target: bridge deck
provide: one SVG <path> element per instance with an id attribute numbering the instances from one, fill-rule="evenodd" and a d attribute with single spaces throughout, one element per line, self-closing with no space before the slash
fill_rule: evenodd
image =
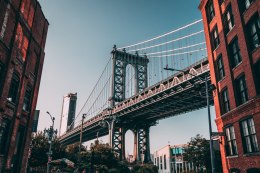
<path id="1" fill-rule="evenodd" d="M 99 126 L 99 122 L 112 116 L 116 116 L 119 124 L 124 124 L 124 127 L 133 128 L 136 124 L 144 122 L 151 123 L 161 119 L 182 114 L 188 112 L 200 109 L 206 106 L 205 91 L 205 83 L 199 78 L 207 78 L 207 80 L 210 84 L 209 67 L 207 59 L 203 59 L 203 60 L 184 70 L 186 73 L 178 73 L 146 89 L 142 92 L 124 101 L 119 103 L 111 110 L 106 109 L 100 114 L 88 120 L 84 124 L 83 137 L 83 141 L 91 140 L 95 138 L 98 131 L 100 136 L 108 135 L 108 128 L 106 128 Z M 60 141 L 65 144 L 70 144 L 79 141 L 80 126 L 79 126 L 59 138 Z M 210 92 L 210 104 L 213 105 L 212 95 Z M 195 77 L 188 74 L 189 72 L 200 77 Z"/>

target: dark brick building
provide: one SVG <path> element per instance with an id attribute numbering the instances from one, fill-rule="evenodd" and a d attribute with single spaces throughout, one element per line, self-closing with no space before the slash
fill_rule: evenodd
<path id="1" fill-rule="evenodd" d="M 37 99 L 45 53 L 44 52 L 45 45 L 48 27 L 48 22 L 44 16 L 39 3 L 37 0 L 0 0 L 0 170 L 3 172 L 25 172 L 28 155 L 28 151 L 31 139 L 31 133 L 34 111 L 36 107 Z"/>
<path id="2" fill-rule="evenodd" d="M 201 0 L 199 7 L 202 14 L 205 32 L 212 82 L 217 88 L 214 92 L 214 101 L 216 112 L 216 123 L 219 132 L 225 132 L 225 136 L 221 138 L 221 154 L 224 172 L 260 172 L 260 95 L 260 23 L 259 19 L 260 9 L 260 0 Z"/>

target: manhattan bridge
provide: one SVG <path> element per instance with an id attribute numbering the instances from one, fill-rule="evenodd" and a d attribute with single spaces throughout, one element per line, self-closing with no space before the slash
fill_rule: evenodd
<path id="1" fill-rule="evenodd" d="M 205 98 L 205 83 L 202 79 L 206 79 L 210 85 L 210 77 L 208 60 L 202 20 L 198 20 L 178 28 L 159 36 L 134 44 L 122 47 L 114 46 L 107 64 L 89 96 L 71 124 L 71 129 L 65 134 L 59 137 L 60 142 L 67 145 L 80 141 L 80 134 L 82 129 L 82 140 L 87 141 L 95 139 L 98 132 L 100 136 L 108 135 L 110 145 L 121 160 L 125 160 L 125 135 L 126 131 L 131 130 L 134 135 L 134 158 L 137 162 L 141 160 L 141 154 L 144 154 L 144 162 L 150 161 L 150 139 L 149 131 L 150 127 L 156 125 L 159 120 L 193 111 L 207 106 L 207 101 Z M 212 92 L 209 92 L 210 96 L 209 104 L 213 104 Z M 163 70 L 168 67 L 176 71 Z"/>

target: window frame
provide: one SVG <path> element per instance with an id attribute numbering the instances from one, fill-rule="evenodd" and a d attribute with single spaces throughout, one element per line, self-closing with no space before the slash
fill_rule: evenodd
<path id="1" fill-rule="evenodd" d="M 234 127 L 233 125 L 228 125 L 230 126 L 225 127 L 226 141 L 225 146 L 226 144 L 226 155 L 229 156 L 234 156 L 238 155 L 238 150 L 236 140 L 235 132 Z"/>
<path id="2" fill-rule="evenodd" d="M 230 111 L 230 104 L 228 92 L 228 88 L 227 87 L 225 88 L 221 91 L 221 101 L 222 109 L 221 107 L 222 114 L 224 114 Z"/>
<path id="3" fill-rule="evenodd" d="M 256 91 L 257 95 L 260 95 L 260 78 L 259 80 L 260 72 L 260 60 L 258 60 L 254 65 L 254 78 Z"/>
<path id="4" fill-rule="evenodd" d="M 260 18 L 258 14 L 259 13 L 254 14 L 253 16 L 247 24 L 246 26 L 249 40 L 250 41 L 249 46 L 250 44 L 250 50 L 253 51 L 259 47 L 260 47 Z M 255 31 L 253 34 L 252 31 L 253 25 L 255 29 Z M 257 37 L 257 41 L 253 39 L 255 38 L 253 37 Z M 256 42 L 257 42 L 258 40 L 258 43 L 253 43 Z"/>
<path id="5" fill-rule="evenodd" d="M 244 12 L 248 10 L 246 9 L 249 9 L 252 3 L 254 3 L 255 0 L 240 0 L 240 7 L 241 13 L 245 13 Z"/>
<path id="6" fill-rule="evenodd" d="M 1 93 L 4 82 L 3 83 L 4 77 L 4 65 L 0 60 L 0 93 Z"/>
<path id="7" fill-rule="evenodd" d="M 213 19 L 215 16 L 215 11 L 214 7 L 213 0 L 209 0 L 207 4 L 206 5 L 206 11 L 208 23 L 210 23 Z"/>
<path id="8" fill-rule="evenodd" d="M 167 170 L 166 155 L 164 153 L 164 169 Z"/>
<path id="9" fill-rule="evenodd" d="M 247 102 L 249 99 L 247 86 L 246 81 L 245 75 L 243 74 L 242 74 L 237 78 L 235 80 L 235 86 L 236 92 L 235 90 L 236 95 L 236 99 L 237 103 L 238 106 L 243 104 Z"/>
<path id="10" fill-rule="evenodd" d="M 219 46 L 220 42 L 218 30 L 218 28 L 216 24 L 213 28 L 213 30 L 211 32 L 212 48 L 214 50 Z"/>
<path id="11" fill-rule="evenodd" d="M 12 77 L 11 82 L 9 87 L 8 98 L 12 99 L 10 100 L 9 101 L 15 104 L 17 103 L 18 96 L 20 83 L 20 75 L 19 77 L 18 73 L 14 72 Z"/>
<path id="12" fill-rule="evenodd" d="M 249 153 L 253 153 L 258 152 L 260 151 L 259 149 L 259 145 L 257 140 L 256 133 L 255 123 L 254 122 L 253 117 L 250 116 L 245 119 L 240 120 L 239 125 L 240 123 L 240 127 L 243 150 L 245 154 Z M 244 125 L 245 123 L 246 127 L 242 125 Z M 246 129 L 246 131 L 243 130 Z M 250 123 L 251 120 L 251 125 Z M 254 136 L 254 140 L 253 138 Z M 245 134 L 246 133 L 248 134 Z M 249 151 L 250 150 L 252 151 Z"/>
<path id="13" fill-rule="evenodd" d="M 24 96 L 23 105 L 22 109 L 27 112 L 31 111 L 30 110 L 33 93 L 33 90 L 31 86 L 29 85 L 27 85 L 26 88 Z"/>
<path id="14" fill-rule="evenodd" d="M 216 61 L 217 71 L 218 69 L 217 74 L 217 79 L 218 81 L 222 80 L 225 76 L 225 70 L 223 60 L 222 54 L 220 54 L 217 59 Z"/>
<path id="15" fill-rule="evenodd" d="M 224 14 L 224 26 L 225 34 L 228 34 L 233 28 L 235 24 L 234 23 L 234 17 L 231 4 L 230 3 L 226 9 L 226 10 Z M 228 17 L 228 13 L 229 15 L 229 20 Z"/>
<path id="16" fill-rule="evenodd" d="M 242 61 L 242 57 L 240 51 L 239 42 L 238 44 L 238 39 L 236 36 L 230 43 L 228 46 L 230 61 L 231 59 L 231 65 L 232 69 L 238 66 Z M 235 47 L 235 52 L 234 50 Z"/>
<path id="17" fill-rule="evenodd" d="M 162 156 L 160 156 L 160 169 L 163 170 L 163 169 Z"/>
<path id="18" fill-rule="evenodd" d="M 0 135 L 0 155 L 1 154 L 5 155 L 6 154 L 6 150 L 5 150 L 7 146 L 6 147 L 7 143 L 8 140 L 7 140 L 10 129 L 10 127 L 11 123 L 9 119 L 5 118 L 3 118 L 2 123 L 2 128 L 0 128 L 0 134 L 2 133 L 2 135 Z M 2 141 L 1 139 L 2 137 L 3 139 Z"/>

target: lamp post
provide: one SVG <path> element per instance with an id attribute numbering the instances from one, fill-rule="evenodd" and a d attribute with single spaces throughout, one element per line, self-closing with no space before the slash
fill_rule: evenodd
<path id="1" fill-rule="evenodd" d="M 86 114 L 83 114 L 82 117 L 81 129 L 80 136 L 79 150 L 78 155 L 78 165 L 80 165 L 81 159 L 80 153 L 81 153 L 82 138 L 83 134 L 83 126 L 84 120 L 86 116 Z"/>
<path id="2" fill-rule="evenodd" d="M 44 133 L 47 133 L 48 135 L 48 143 L 50 144 L 49 147 L 49 151 L 47 153 L 48 157 L 47 168 L 47 173 L 49 173 L 50 166 L 49 162 L 50 163 L 52 159 L 51 157 L 52 153 L 52 141 L 54 132 L 56 134 L 57 134 L 57 130 L 54 130 L 54 122 L 55 118 L 51 116 L 51 114 L 47 111 L 46 113 L 50 115 L 52 122 L 52 124 L 49 129 L 46 130 L 45 128 Z"/>
<path id="3" fill-rule="evenodd" d="M 166 66 L 165 70 L 176 71 L 184 73 L 188 73 L 190 75 L 198 78 L 204 82 L 205 84 L 206 99 L 207 103 L 208 119 L 209 130 L 210 142 L 210 151 L 211 161 L 212 173 L 215 173 L 215 161 L 214 163 L 215 157 L 213 147 L 212 132 L 211 117 L 209 103 L 209 93 L 208 93 L 209 91 L 208 86 L 207 77 L 203 78 L 200 77 L 185 71 L 172 68 L 169 68 Z"/>

